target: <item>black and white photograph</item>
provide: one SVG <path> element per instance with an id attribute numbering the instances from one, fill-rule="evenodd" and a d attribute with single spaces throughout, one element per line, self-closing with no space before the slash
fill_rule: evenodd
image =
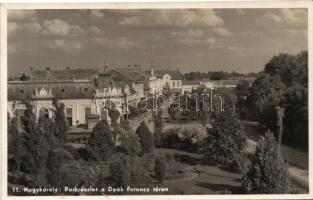
<path id="1" fill-rule="evenodd" d="M 6 87 L 0 94 L 6 93 L 6 108 L 1 110 L 7 117 L 1 121 L 8 127 L 2 134 L 6 136 L 6 188 L 8 197 L 27 196 L 124 196 L 162 195 L 202 195 L 199 197 L 231 195 L 309 195 L 309 152 L 309 36 L 309 4 L 301 6 L 245 7 L 209 6 L 149 7 L 105 6 L 89 8 L 87 3 L 86 7 L 72 8 L 63 4 L 62 8 L 10 6 L 6 10 L 6 44 L 7 66 Z"/>

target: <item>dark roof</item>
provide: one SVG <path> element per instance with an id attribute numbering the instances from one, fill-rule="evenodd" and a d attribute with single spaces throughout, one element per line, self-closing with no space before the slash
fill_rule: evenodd
<path id="1" fill-rule="evenodd" d="M 48 70 L 36 71 L 32 71 L 31 76 L 32 79 L 35 80 L 69 80 L 78 79 L 87 80 L 91 80 L 97 76 L 99 72 L 99 69 L 71 69 L 67 70 Z"/>
<path id="2" fill-rule="evenodd" d="M 159 78 L 163 78 L 164 74 L 168 74 L 170 75 L 172 80 L 182 80 L 183 78 L 183 77 L 180 71 L 176 70 L 158 70 L 154 71 L 155 75 Z"/>
<path id="3" fill-rule="evenodd" d="M 119 68 L 115 69 L 112 69 L 112 77 L 116 80 L 124 81 L 139 82 L 143 82 L 149 78 L 150 76 L 149 74 L 139 69 L 131 68 Z"/>
<path id="4" fill-rule="evenodd" d="M 25 82 L 21 83 L 9 83 L 8 86 L 8 100 L 29 100 L 29 99 L 34 97 L 36 90 L 36 88 L 38 92 L 43 86 L 48 93 L 51 89 L 51 94 L 56 97 L 60 99 L 68 99 L 91 98 L 94 96 L 95 90 L 93 85 L 94 84 L 90 82 L 82 83 L 83 82 L 77 83 L 78 82 L 72 83 L 66 83 L 62 82 L 58 83 L 57 82 L 45 83 L 36 83 Z"/>
<path id="5" fill-rule="evenodd" d="M 200 85 L 200 81 L 187 80 L 183 80 L 182 84 L 185 85 Z"/>

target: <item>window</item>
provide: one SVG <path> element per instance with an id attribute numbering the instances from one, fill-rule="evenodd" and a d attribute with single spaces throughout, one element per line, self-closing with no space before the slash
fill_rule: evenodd
<path id="1" fill-rule="evenodd" d="M 69 125 L 70 126 L 74 125 L 73 124 L 72 112 L 72 108 L 66 108 L 66 118 Z"/>
<path id="2" fill-rule="evenodd" d="M 172 82 L 172 87 L 175 87 L 175 82 Z"/>
<path id="3" fill-rule="evenodd" d="M 87 124 L 88 117 L 91 115 L 91 107 L 85 107 L 85 123 Z"/>
<path id="4" fill-rule="evenodd" d="M 177 81 L 177 87 L 180 87 L 180 83 L 181 82 Z"/>
<path id="5" fill-rule="evenodd" d="M 43 107 L 43 109 L 42 107 L 39 111 L 39 116 L 45 118 L 49 118 L 49 113 L 48 109 Z"/>
<path id="6" fill-rule="evenodd" d="M 68 117 L 72 117 L 72 108 L 66 108 L 66 116 Z"/>

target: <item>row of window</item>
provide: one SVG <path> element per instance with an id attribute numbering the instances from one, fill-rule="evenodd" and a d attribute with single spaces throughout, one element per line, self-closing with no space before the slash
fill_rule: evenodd
<path id="1" fill-rule="evenodd" d="M 176 86 L 179 87 L 180 87 L 180 81 L 176 81 Z M 175 87 L 175 82 L 172 82 L 172 87 Z"/>

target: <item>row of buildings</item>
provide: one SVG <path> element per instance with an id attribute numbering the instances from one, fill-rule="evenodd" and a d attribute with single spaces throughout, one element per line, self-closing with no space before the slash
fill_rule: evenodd
<path id="1" fill-rule="evenodd" d="M 14 80 L 8 81 L 8 111 L 10 116 L 20 116 L 24 113 L 25 107 L 23 101 L 31 101 L 34 109 L 36 116 L 52 117 L 53 112 L 52 99 L 56 96 L 65 106 L 65 112 L 67 120 L 70 126 L 76 126 L 82 124 L 87 124 L 89 118 L 101 118 L 110 121 L 106 107 L 107 102 L 113 103 L 117 110 L 124 116 L 129 104 L 135 104 L 147 94 L 161 94 L 166 91 L 172 93 L 181 94 L 186 92 L 190 92 L 201 85 L 204 85 L 209 88 L 228 87 L 236 87 L 239 81 L 233 80 L 228 80 L 212 81 L 208 80 L 196 81 L 184 81 L 182 75 L 179 71 L 167 70 L 152 70 L 146 71 L 134 66 L 129 66 L 126 68 L 118 68 L 110 69 L 106 67 L 103 69 L 76 69 L 54 70 L 47 69 L 40 71 L 32 71 L 27 80 Z"/>

